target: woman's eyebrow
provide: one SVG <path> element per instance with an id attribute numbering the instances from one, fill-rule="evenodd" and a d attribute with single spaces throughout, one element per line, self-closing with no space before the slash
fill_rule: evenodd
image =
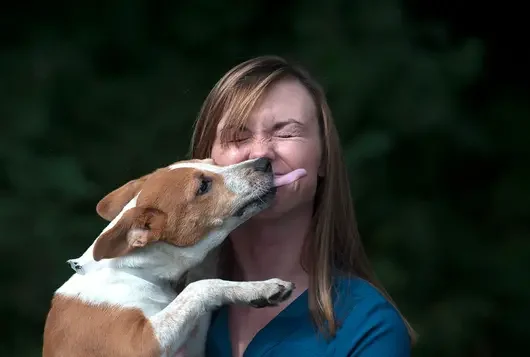
<path id="1" fill-rule="evenodd" d="M 272 129 L 273 131 L 277 131 L 291 125 L 301 129 L 304 125 L 300 121 L 293 118 L 288 118 L 288 119 L 280 121 L 275 123 Z M 250 130 L 245 126 L 241 127 L 234 126 L 232 125 L 228 125 L 223 127 L 220 130 L 221 133 L 226 132 L 232 132 L 237 130 L 239 132 L 245 132 Z"/>
<path id="2" fill-rule="evenodd" d="M 248 131 L 249 129 L 245 126 L 241 127 L 230 125 L 226 126 L 225 126 L 220 129 L 221 132 L 228 131 L 236 131 L 234 130 L 243 131 Z"/>
<path id="3" fill-rule="evenodd" d="M 281 121 L 277 122 L 273 127 L 273 130 L 278 130 L 283 128 L 289 125 L 293 125 L 298 127 L 302 127 L 303 125 L 301 122 L 293 118 L 288 118 L 288 119 Z"/>

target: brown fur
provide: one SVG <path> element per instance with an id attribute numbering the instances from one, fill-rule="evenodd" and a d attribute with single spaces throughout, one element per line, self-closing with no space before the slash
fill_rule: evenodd
<path id="1" fill-rule="evenodd" d="M 108 221 L 112 221 L 121 211 L 126 204 L 139 192 L 144 183 L 151 174 L 147 174 L 137 179 L 132 180 L 107 194 L 104 198 L 99 201 L 96 207 L 97 214 Z M 208 158 L 203 160 L 195 159 L 180 161 L 181 163 L 190 162 L 197 162 L 213 164 L 213 160 Z"/>
<path id="2" fill-rule="evenodd" d="M 106 195 L 103 199 L 99 201 L 96 207 L 96 211 L 100 216 L 108 221 L 112 221 L 121 211 L 124 206 L 132 199 L 141 188 L 144 183 L 150 175 L 146 175 L 131 181 Z"/>
<path id="3" fill-rule="evenodd" d="M 105 357 L 109 356 L 116 357 L 149 357 L 160 355 L 161 352 L 152 327 L 140 309 L 125 309 L 114 306 L 104 305 L 90 305 L 78 299 L 56 295 L 52 301 L 52 308 L 47 316 L 44 340 L 43 357 Z"/>
<path id="4" fill-rule="evenodd" d="M 161 237 L 162 231 L 166 225 L 167 219 L 167 215 L 162 211 L 152 208 L 134 207 L 127 211 L 121 218 L 117 225 L 108 231 L 97 240 L 95 244 L 93 254 L 96 261 L 103 259 L 125 255 L 137 247 L 142 247 L 151 242 L 158 241 Z"/>
<path id="5" fill-rule="evenodd" d="M 222 176 L 210 172 L 206 172 L 193 168 L 180 168 L 172 170 L 167 167 L 156 171 L 137 180 L 131 181 L 110 193 L 98 203 L 98 213 L 103 217 L 115 217 L 117 208 L 121 211 L 124 205 L 141 191 L 135 207 L 124 214 L 113 228 L 101 235 L 96 242 L 94 249 L 94 256 L 95 260 L 120 256 L 128 253 L 136 247 L 141 247 L 151 242 L 158 241 L 163 241 L 182 247 L 194 245 L 211 230 L 221 223 L 218 218 L 230 216 L 229 207 L 234 206 L 230 203 L 235 199 L 235 195 L 226 188 Z M 196 195 L 203 178 L 211 180 L 211 189 L 203 195 Z"/>

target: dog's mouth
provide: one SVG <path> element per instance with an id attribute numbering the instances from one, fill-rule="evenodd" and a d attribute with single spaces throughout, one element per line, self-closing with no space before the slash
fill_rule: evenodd
<path id="1" fill-rule="evenodd" d="M 278 174 L 274 175 L 273 180 L 273 185 L 268 191 L 261 195 L 256 198 L 254 198 L 247 202 L 234 213 L 234 216 L 239 217 L 243 216 L 247 211 L 253 208 L 265 208 L 274 198 L 278 187 L 287 185 L 296 181 L 307 174 L 306 169 L 297 169 L 282 175 Z"/>
<path id="2" fill-rule="evenodd" d="M 274 186 L 277 187 L 287 185 L 296 181 L 307 174 L 306 170 L 304 169 L 297 169 L 285 174 L 275 174 L 274 179 Z"/>
<path id="3" fill-rule="evenodd" d="M 235 217 L 240 217 L 244 215 L 248 210 L 255 207 L 258 208 L 261 206 L 265 206 L 269 204 L 274 199 L 276 191 L 276 187 L 271 187 L 268 191 L 261 195 L 247 202 L 240 207 L 234 214 Z"/>

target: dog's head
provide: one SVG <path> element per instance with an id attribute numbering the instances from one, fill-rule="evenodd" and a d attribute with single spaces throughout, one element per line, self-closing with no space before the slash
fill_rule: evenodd
<path id="1" fill-rule="evenodd" d="M 232 230 L 251 217 L 269 206 L 274 198 L 276 190 L 272 168 L 268 158 L 259 158 L 228 166 L 215 166 L 211 160 L 201 160 L 181 161 L 129 182 L 105 196 L 98 204 L 96 210 L 99 215 L 110 222 L 83 256 L 68 261 L 78 273 L 86 263 L 136 254 L 158 243 L 184 250 L 192 248 L 198 261 L 212 249 L 223 241 Z"/>

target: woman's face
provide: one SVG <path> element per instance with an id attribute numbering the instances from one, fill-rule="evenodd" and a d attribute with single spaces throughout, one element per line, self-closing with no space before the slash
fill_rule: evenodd
<path id="1" fill-rule="evenodd" d="M 217 136 L 212 149 L 212 158 L 218 165 L 228 165 L 259 157 L 266 157 L 271 160 L 274 173 L 280 175 L 302 167 L 308 174 L 293 183 L 278 188 L 276 200 L 270 208 L 260 214 L 261 218 L 270 218 L 277 217 L 302 206 L 312 205 L 317 183 L 322 154 L 321 149 L 321 143 L 315 105 L 309 93 L 302 84 L 294 80 L 282 80 L 271 86 L 268 91 L 252 113 L 243 131 L 237 135 L 237 139 L 224 146 L 219 142 L 220 132 L 224 127 L 226 120 L 222 119 L 217 128 Z"/>

